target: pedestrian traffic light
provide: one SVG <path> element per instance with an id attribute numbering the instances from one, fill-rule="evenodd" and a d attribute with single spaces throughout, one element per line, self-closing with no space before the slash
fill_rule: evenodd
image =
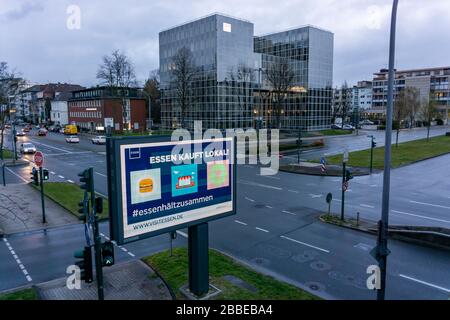
<path id="1" fill-rule="evenodd" d="M 345 181 L 347 182 L 351 180 L 352 178 L 353 180 L 353 176 L 350 171 L 351 170 L 346 170 L 346 176 Z"/>
<path id="2" fill-rule="evenodd" d="M 38 172 L 34 166 L 31 172 L 31 178 L 33 182 L 36 186 L 39 186 L 39 179 Z"/>
<path id="3" fill-rule="evenodd" d="M 101 214 L 103 211 L 103 198 L 101 197 L 96 197 L 95 200 L 95 213 L 97 214 Z"/>
<path id="4" fill-rule="evenodd" d="M 93 280 L 93 267 L 92 262 L 91 247 L 87 246 L 82 250 L 77 251 L 74 253 L 74 257 L 81 260 L 78 261 L 74 264 L 77 265 L 80 269 L 81 273 L 80 275 L 80 279 L 85 281 L 87 283 L 91 283 Z"/>
<path id="5" fill-rule="evenodd" d="M 112 242 L 108 241 L 101 244 L 101 254 L 102 266 L 108 267 L 113 265 L 114 263 L 114 246 Z"/>
<path id="6" fill-rule="evenodd" d="M 43 180 L 45 181 L 49 180 L 49 173 L 48 169 L 43 169 Z"/>
<path id="7" fill-rule="evenodd" d="M 78 203 L 79 208 L 78 211 L 80 214 L 79 220 L 80 218 L 85 224 L 87 220 L 86 218 L 88 214 L 89 210 L 89 201 L 87 200 L 83 200 Z"/>
<path id="8" fill-rule="evenodd" d="M 79 180 L 81 184 L 80 188 L 87 191 L 88 192 L 94 192 L 93 183 L 93 178 L 92 174 L 93 172 L 92 168 L 88 169 L 87 169 L 77 175 L 81 178 Z"/>

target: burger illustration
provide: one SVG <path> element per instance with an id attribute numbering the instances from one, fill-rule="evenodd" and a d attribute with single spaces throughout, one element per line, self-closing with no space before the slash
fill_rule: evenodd
<path id="1" fill-rule="evenodd" d="M 142 193 L 149 193 L 153 191 L 153 180 L 150 178 L 146 178 L 139 181 L 139 192 Z"/>

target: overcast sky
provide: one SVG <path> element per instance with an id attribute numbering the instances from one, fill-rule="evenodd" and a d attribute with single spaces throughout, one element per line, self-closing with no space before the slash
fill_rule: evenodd
<path id="1" fill-rule="evenodd" d="M 119 49 L 129 55 L 135 64 L 138 78 L 143 81 L 151 71 L 159 67 L 158 46 L 158 35 L 159 31 L 215 12 L 219 12 L 254 22 L 256 35 L 283 30 L 302 25 L 311 24 L 332 31 L 335 36 L 334 71 L 334 86 L 339 86 L 346 80 L 350 85 L 360 80 L 371 79 L 373 72 L 387 66 L 391 0 L 229 0 L 225 1 L 205 0 L 129 0 L 125 1 L 87 0 L 0 0 L 0 61 L 5 61 L 33 83 L 58 82 L 70 82 L 88 86 L 97 84 L 96 71 L 103 55 Z M 450 0 L 400 0 L 396 65 L 398 69 L 444 66 L 450 66 Z M 79 6 L 81 15 L 80 29 L 70 29 L 66 26 L 70 15 L 66 12 L 71 5 Z"/>

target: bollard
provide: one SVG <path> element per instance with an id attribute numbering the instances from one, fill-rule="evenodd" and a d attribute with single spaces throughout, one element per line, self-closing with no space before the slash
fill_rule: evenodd
<path id="1" fill-rule="evenodd" d="M 360 214 L 361 213 L 357 212 L 357 221 L 356 222 L 357 226 L 359 226 Z"/>

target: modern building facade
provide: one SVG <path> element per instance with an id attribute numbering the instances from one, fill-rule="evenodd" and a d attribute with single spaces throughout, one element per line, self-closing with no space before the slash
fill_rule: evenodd
<path id="1" fill-rule="evenodd" d="M 352 109 L 357 110 L 364 112 L 372 108 L 372 81 L 359 81 L 356 86 L 353 87 L 352 92 Z"/>
<path id="2" fill-rule="evenodd" d="M 450 88 L 449 84 L 450 78 L 450 67 L 439 67 L 437 68 L 418 69 L 399 71 L 395 71 L 394 99 L 397 97 L 400 91 L 407 87 L 417 88 L 419 92 L 421 102 L 426 103 L 432 95 L 437 100 L 438 104 L 437 108 L 441 115 L 442 119 L 447 122 L 450 117 Z M 373 106 L 370 112 L 377 114 L 381 114 L 385 117 L 387 102 L 387 92 L 388 70 L 383 69 L 374 74 L 373 83 Z"/>
<path id="3" fill-rule="evenodd" d="M 292 87 L 297 89 L 286 93 L 282 112 L 281 129 L 295 129 L 301 126 L 309 130 L 328 128 L 330 124 L 331 108 L 333 56 L 333 34 L 310 26 L 258 37 L 254 37 L 254 26 L 251 22 L 218 14 L 213 15 L 163 31 L 159 34 L 160 50 L 161 102 L 161 122 L 163 128 L 171 129 L 181 127 L 181 110 L 173 75 L 174 59 L 180 49 L 186 48 L 191 52 L 195 68 L 195 74 L 190 84 L 189 101 L 185 119 L 185 127 L 192 129 L 194 120 L 203 120 L 203 128 L 247 128 L 254 127 L 257 120 L 268 126 L 273 122 L 273 102 L 270 96 L 270 85 L 265 75 L 269 65 L 278 59 L 286 59 L 295 75 Z"/>
<path id="4" fill-rule="evenodd" d="M 68 101 L 68 123 L 77 125 L 80 129 L 92 132 L 104 132 L 106 126 L 111 126 L 115 132 L 129 131 L 140 132 L 144 132 L 146 129 L 148 113 L 146 100 L 137 89 L 133 89 L 129 88 L 125 89 L 111 89 L 107 87 L 95 87 L 88 89 L 80 90 L 72 92 L 72 96 Z"/>

